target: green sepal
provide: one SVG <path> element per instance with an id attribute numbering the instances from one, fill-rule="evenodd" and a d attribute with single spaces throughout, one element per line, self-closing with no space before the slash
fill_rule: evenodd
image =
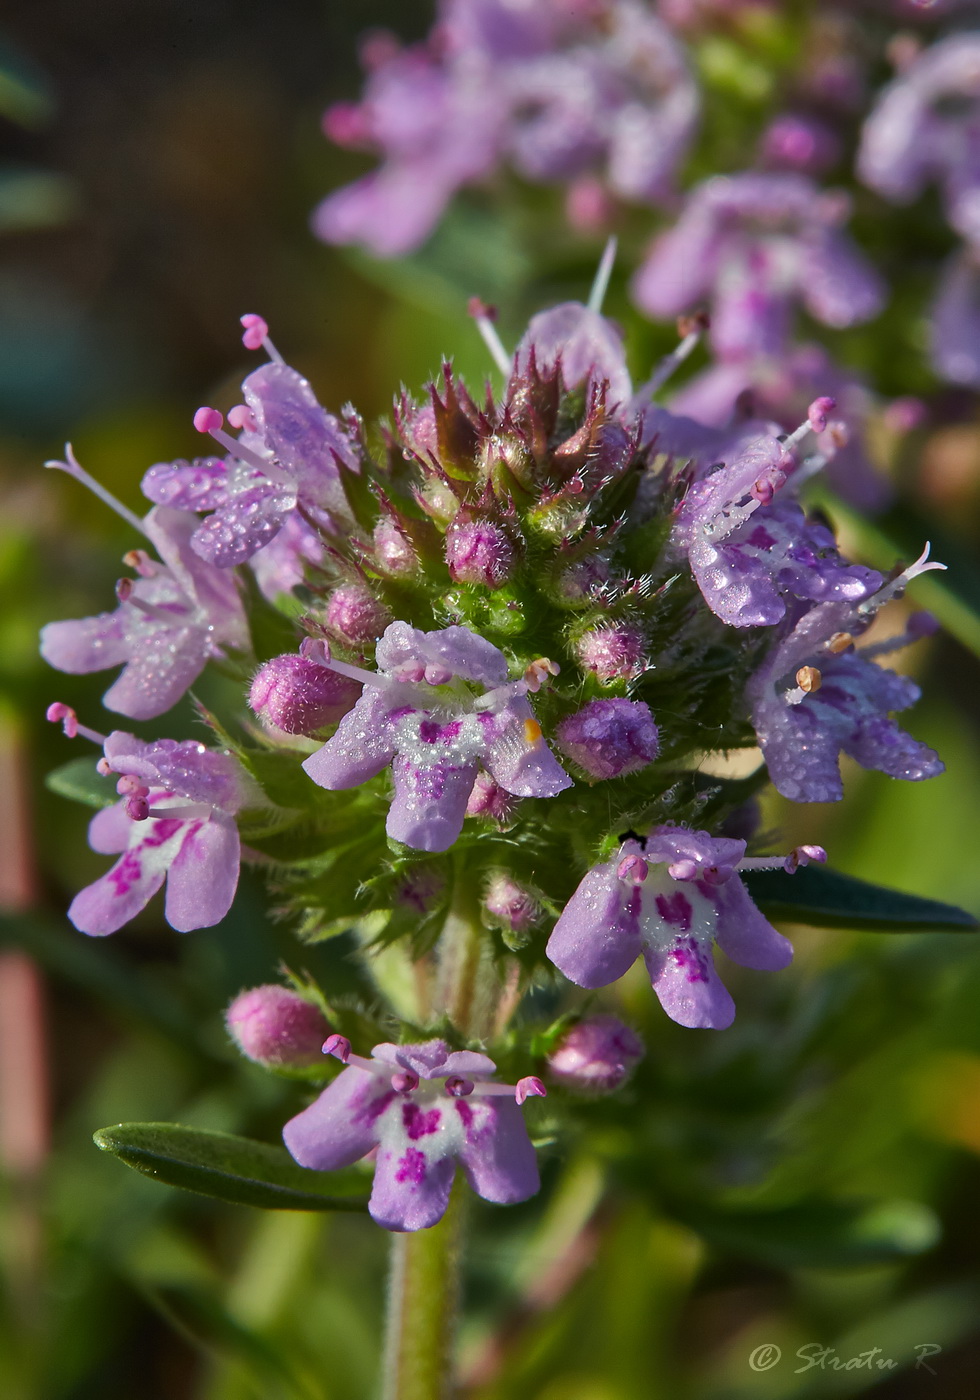
<path id="1" fill-rule="evenodd" d="M 750 894 L 761 910 L 769 916 L 820 927 L 836 927 L 885 932 L 973 932 L 980 926 L 975 916 L 955 906 L 880 886 L 819 866 L 807 866 L 792 874 L 782 871 L 748 872 L 742 877 Z"/>
<path id="2" fill-rule="evenodd" d="M 364 1211 L 367 1207 L 363 1176 L 356 1172 L 322 1173 L 299 1167 L 282 1147 L 233 1135 L 166 1123 L 123 1123 L 97 1131 L 92 1137 L 100 1149 L 111 1153 L 132 1168 L 163 1183 L 233 1203 L 278 1210 Z"/>

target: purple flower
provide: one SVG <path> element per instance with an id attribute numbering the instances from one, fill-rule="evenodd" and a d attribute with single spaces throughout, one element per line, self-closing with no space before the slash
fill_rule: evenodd
<path id="1" fill-rule="evenodd" d="M 524 679 L 509 683 L 506 657 L 496 647 L 466 628 L 455 626 L 426 633 L 398 621 L 387 628 L 376 649 L 377 673 L 329 660 L 325 664 L 364 683 L 364 692 L 331 739 L 302 765 L 312 779 L 327 789 L 356 787 L 392 765 L 395 794 L 387 818 L 388 835 L 413 847 L 434 852 L 449 849 L 460 833 L 468 802 L 482 764 L 501 787 L 519 797 L 552 797 L 572 784 L 545 744 L 526 695 L 544 679 L 540 667 L 555 673 L 554 663 L 537 663 Z"/>
<path id="2" fill-rule="evenodd" d="M 693 135 L 698 116 L 698 95 L 680 48 L 664 25 L 643 6 L 628 0 L 597 6 L 546 0 L 534 5 L 515 5 L 496 0 L 443 0 L 438 27 L 426 42 L 402 50 L 394 41 L 367 47 L 369 74 L 363 102 L 330 108 L 324 122 L 326 134 L 340 144 L 376 151 L 382 158 L 380 169 L 330 195 L 314 213 L 314 230 L 329 243 L 361 243 L 379 257 L 399 256 L 419 246 L 429 236 L 454 193 L 509 162 L 528 180 L 573 182 L 599 176 L 614 194 L 652 204 L 669 193 L 675 171 Z"/>
<path id="3" fill-rule="evenodd" d="M 557 746 L 593 779 L 608 779 L 637 772 L 655 759 L 659 750 L 659 734 L 650 709 L 644 702 L 617 698 L 591 700 L 580 710 L 560 722 L 556 731 Z"/>
<path id="4" fill-rule="evenodd" d="M 905 733 L 889 715 L 913 705 L 921 693 L 914 681 L 874 664 L 873 657 L 895 650 L 922 634 L 915 630 L 891 641 L 855 650 L 852 642 L 866 630 L 879 606 L 925 568 L 924 557 L 865 604 L 853 607 L 843 602 L 825 602 L 805 612 L 788 628 L 758 672 L 751 678 L 747 691 L 754 727 L 773 783 L 782 794 L 793 801 L 837 802 L 843 794 L 838 758 L 842 751 L 866 768 L 876 769 L 893 777 L 917 781 L 942 773 L 944 766 L 933 750 Z"/>
<path id="5" fill-rule="evenodd" d="M 612 321 L 581 303 L 570 302 L 560 304 L 532 317 L 516 351 L 515 376 L 528 375 L 532 356 L 539 372 L 548 373 L 560 368 L 562 382 L 568 391 L 585 385 L 596 387 L 606 382 L 609 405 L 628 406 L 632 395 L 632 386 L 626 363 L 622 334 Z"/>
<path id="6" fill-rule="evenodd" d="M 252 555 L 249 563 L 262 594 L 274 603 L 284 594 L 288 594 L 298 585 L 304 582 L 310 566 L 317 567 L 322 565 L 326 556 L 326 548 L 322 537 L 295 511 L 286 516 L 280 529 L 271 541 Z"/>
<path id="7" fill-rule="evenodd" d="M 284 363 L 269 340 L 264 320 L 250 315 L 242 318 L 247 348 L 264 347 L 272 358 L 243 381 L 244 404 L 232 410 L 228 421 L 241 430 L 237 439 L 224 432 L 222 416 L 213 409 L 200 409 L 195 416 L 195 427 L 215 438 L 230 455 L 155 465 L 144 475 L 141 489 L 150 500 L 181 509 L 212 512 L 193 534 L 192 545 L 201 557 L 223 568 L 245 563 L 272 541 L 295 512 L 329 529 L 332 520 L 350 520 L 338 465 L 356 472 L 360 467 L 349 435 L 337 419 L 320 406 L 307 380 Z M 309 553 L 301 541 L 300 552 Z"/>
<path id="8" fill-rule="evenodd" d="M 941 275 L 931 310 L 930 325 L 931 357 L 937 372 L 950 382 L 980 388 L 980 249 L 967 246 L 950 259 Z"/>
<path id="9" fill-rule="evenodd" d="M 940 185 L 949 222 L 968 241 L 980 245 L 980 166 L 977 161 L 978 127 L 980 120 L 980 33 L 954 33 L 925 50 L 884 89 L 865 124 L 858 159 L 858 173 L 865 183 L 896 203 L 908 203 L 932 180 Z"/>
<path id="10" fill-rule="evenodd" d="M 645 1054 L 643 1043 L 635 1033 L 614 1015 L 595 1015 L 578 1022 L 565 1034 L 548 1057 L 549 1075 L 553 1080 L 574 1091 L 596 1094 L 610 1093 L 621 1086 L 634 1066 Z"/>
<path id="11" fill-rule="evenodd" d="M 675 546 L 686 550 L 693 574 L 709 607 L 728 624 L 739 627 L 773 625 L 786 614 L 786 594 L 816 600 L 839 599 L 859 602 L 873 593 L 883 582 L 878 572 L 845 562 L 838 553 L 832 532 L 820 523 L 808 520 L 795 502 L 768 504 L 795 464 L 785 445 L 773 437 L 762 437 L 749 444 L 727 464 L 691 486 L 682 503 L 671 537 Z"/>
<path id="12" fill-rule="evenodd" d="M 824 191 L 800 173 L 747 173 L 713 177 L 695 188 L 675 226 L 656 240 L 633 282 L 633 296 L 640 308 L 656 317 L 673 317 L 707 300 L 711 306 L 711 342 L 722 360 L 739 360 L 761 355 L 778 355 L 786 348 L 793 306 L 800 301 L 815 319 L 838 329 L 868 320 L 880 310 L 885 292 L 875 271 L 840 227 L 849 213 L 845 195 Z"/>
<path id="13" fill-rule="evenodd" d="M 451 1051 L 441 1039 L 408 1045 L 381 1044 L 374 1047 L 371 1059 L 351 1054 L 349 1044 L 338 1036 L 327 1040 L 325 1047 L 349 1065 L 312 1105 L 286 1123 L 282 1136 L 291 1155 L 303 1166 L 318 1170 L 337 1170 L 351 1165 L 378 1147 L 369 1212 L 378 1224 L 392 1231 L 413 1231 L 433 1226 L 445 1213 L 458 1159 L 472 1189 L 485 1199 L 498 1204 L 520 1203 L 536 1193 L 540 1184 L 535 1155 L 518 1106 L 528 1094 L 544 1094 L 540 1081 L 524 1078 L 516 1087 L 490 1082 L 496 1066 L 487 1056 L 472 1051 Z"/>
<path id="14" fill-rule="evenodd" d="M 224 918 L 231 906 L 239 878 L 240 844 L 234 816 L 248 796 L 247 778 L 235 759 L 194 741 L 161 740 L 148 743 L 116 730 L 105 741 L 100 770 L 121 775 L 117 785 L 122 801 L 97 813 L 89 825 L 89 843 L 96 852 L 121 856 L 106 874 L 80 892 L 73 901 L 67 915 L 82 933 L 100 936 L 115 932 L 139 913 L 166 881 L 165 915 L 171 926 L 181 932 L 212 926 Z"/>
<path id="15" fill-rule="evenodd" d="M 599 988 L 623 976 L 641 953 L 660 1002 L 671 1019 L 690 1027 L 726 1028 L 734 1019 L 734 1002 L 716 974 L 711 948 L 714 941 L 731 960 L 756 969 L 779 970 L 792 960 L 792 947 L 759 913 L 736 872 L 744 857 L 746 842 L 665 825 L 654 829 L 645 841 L 628 838 L 611 860 L 590 869 L 559 917 L 547 946 L 547 956 L 570 980 L 586 988 Z M 749 861 L 749 867 L 783 865 L 784 861 Z"/>
<path id="16" fill-rule="evenodd" d="M 106 707 L 136 720 L 152 719 L 173 707 L 212 658 L 222 656 L 226 649 L 245 649 L 250 645 L 247 626 L 235 579 L 203 561 L 191 546 L 198 520 L 186 511 L 162 506 L 152 509 L 140 525 L 162 560 L 158 563 L 140 549 L 125 557 L 138 574 L 136 580 L 123 580 L 118 590 L 121 605 L 113 612 L 85 619 L 49 623 L 41 631 L 41 656 L 56 669 L 73 674 L 84 674 L 124 664 L 123 672 L 104 696 Z"/>

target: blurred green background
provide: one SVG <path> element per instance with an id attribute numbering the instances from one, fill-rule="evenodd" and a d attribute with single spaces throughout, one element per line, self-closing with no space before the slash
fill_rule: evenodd
<path id="1" fill-rule="evenodd" d="M 250 1211 L 175 1192 L 136 1175 L 92 1146 L 91 1131 L 114 1121 L 168 1119 L 275 1140 L 303 1091 L 241 1062 L 225 1039 L 220 1012 L 237 990 L 274 977 L 280 964 L 314 973 L 333 996 L 362 991 L 365 976 L 344 939 L 310 949 L 264 917 L 262 888 L 251 878 L 219 929 L 175 937 L 155 908 L 110 943 L 84 940 L 63 917 L 70 895 L 105 865 L 85 845 L 87 813 L 46 791 L 43 775 L 76 753 L 42 714 L 59 697 L 99 728 L 105 677 L 63 678 L 41 666 L 35 640 L 42 622 L 106 608 L 128 531 L 77 485 L 40 467 L 70 438 L 82 462 L 135 510 L 145 467 L 195 450 L 190 415 L 201 402 L 229 403 L 246 366 L 237 316 L 257 310 L 330 408 L 352 399 L 367 417 L 386 412 L 401 382 L 416 390 L 447 353 L 477 383 L 488 367 L 464 305 L 471 292 L 499 302 L 510 341 L 531 308 L 586 290 L 599 247 L 560 231 L 552 193 L 519 189 L 505 213 L 495 191 L 463 199 L 430 250 L 390 268 L 316 245 L 306 228 L 310 208 L 365 163 L 330 150 L 318 131 L 325 102 L 356 93 L 355 34 L 385 23 L 411 38 L 429 25 L 427 4 L 234 0 L 105 0 L 95 9 L 65 0 L 8 0 L 0 30 L 0 581 L 0 797 L 2 816 L 0 1007 L 0 1394 L 3 1400 L 368 1400 L 376 1380 L 387 1239 L 366 1219 Z M 638 973 L 607 996 L 646 1037 L 649 1057 L 624 1095 L 587 1108 L 545 1148 L 542 1197 L 508 1212 L 474 1203 L 462 1367 L 470 1400 L 770 1400 L 830 1396 L 973 1398 L 980 1369 L 980 949 L 975 935 L 872 935 L 792 929 L 798 959 L 778 978 L 727 968 L 740 1016 L 726 1033 L 687 1032 L 666 1020 Z M 979 911 L 980 663 L 961 643 L 941 636 L 910 659 L 927 692 L 909 727 L 943 754 L 949 772 L 922 787 L 850 770 L 842 807 L 765 812 L 787 840 L 823 841 L 839 869 Z M 947 245 L 933 206 L 888 218 L 864 198 L 856 230 L 902 290 L 884 319 L 834 347 L 888 393 L 926 392 L 931 419 L 892 467 L 924 533 L 952 549 L 968 614 L 980 511 L 980 421 L 973 396 L 936 385 L 921 364 L 923 289 Z M 742 159 L 800 39 L 792 4 L 779 37 L 708 54 L 708 132 L 690 174 Z M 612 306 L 630 328 L 637 369 L 674 337 L 631 314 L 619 283 Z M 869 1364 L 799 1370 L 798 1347 L 820 1343 L 845 1361 L 879 1347 Z M 188 704 L 144 732 L 195 733 Z M 915 1369 L 917 1343 L 942 1347 L 925 1368 Z"/>

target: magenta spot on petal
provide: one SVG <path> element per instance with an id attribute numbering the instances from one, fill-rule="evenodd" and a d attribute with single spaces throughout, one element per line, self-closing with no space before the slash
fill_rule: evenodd
<path id="1" fill-rule="evenodd" d="M 430 720 L 424 720 L 419 727 L 419 737 L 423 742 L 430 743 L 434 743 L 439 739 L 441 732 L 441 727 L 436 721 Z"/>
<path id="2" fill-rule="evenodd" d="M 377 1120 L 396 1096 L 393 1089 L 381 1094 L 358 1107 L 352 1115 L 352 1122 L 358 1125 L 370 1126 Z M 374 1086 L 365 1086 L 365 1092 L 370 1093 Z"/>
<path id="3" fill-rule="evenodd" d="M 416 713 L 412 706 L 405 705 L 397 708 L 389 712 L 387 718 L 389 722 L 394 722 L 408 715 Z"/>
<path id="4" fill-rule="evenodd" d="M 657 910 L 664 921 L 677 927 L 684 933 L 690 932 L 693 911 L 690 901 L 681 890 L 670 896 L 658 895 L 656 899 Z"/>
<path id="5" fill-rule="evenodd" d="M 410 1101 L 404 1104 L 402 1109 L 403 1123 L 408 1137 L 414 1141 L 438 1131 L 441 1120 L 441 1108 L 435 1107 L 427 1112 L 421 1109 L 417 1103 Z"/>
<path id="6" fill-rule="evenodd" d="M 454 1101 L 456 1110 L 465 1128 L 468 1130 L 472 1124 L 474 1119 L 474 1112 L 471 1106 L 462 1099 L 458 1099 Z"/>
<path id="7" fill-rule="evenodd" d="M 424 1178 L 426 1160 L 423 1152 L 414 1148 L 409 1148 L 399 1162 L 395 1175 L 396 1182 L 400 1183 L 421 1184 Z"/>
<path id="8" fill-rule="evenodd" d="M 127 894 L 140 877 L 142 868 L 140 859 L 136 851 L 128 851 L 116 865 L 108 872 L 106 877 L 113 886 L 116 896 L 121 897 Z"/>
<path id="9" fill-rule="evenodd" d="M 670 955 L 677 966 L 686 972 L 687 981 L 691 983 L 708 982 L 708 969 L 706 961 L 694 938 L 690 938 L 677 941 L 670 950 Z"/>

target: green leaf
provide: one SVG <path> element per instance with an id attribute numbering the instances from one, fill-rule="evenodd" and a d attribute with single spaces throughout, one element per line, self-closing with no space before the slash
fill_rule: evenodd
<path id="1" fill-rule="evenodd" d="M 895 1200 L 870 1203 L 818 1201 L 768 1210 L 755 1209 L 681 1212 L 681 1219 L 718 1248 L 780 1267 L 847 1267 L 877 1263 L 918 1254 L 934 1246 L 940 1234 L 939 1223 L 929 1207 L 914 1201 Z"/>
<path id="2" fill-rule="evenodd" d="M 168 1123 L 125 1123 L 100 1130 L 93 1135 L 97 1147 L 118 1157 L 127 1165 L 166 1184 L 238 1204 L 245 1204 L 266 1209 L 363 1211 L 368 1205 L 359 1173 L 323 1173 L 299 1167 L 283 1148 L 230 1134 L 201 1130 Z"/>
<path id="3" fill-rule="evenodd" d="M 820 927 L 836 927 L 885 932 L 960 932 L 976 930 L 980 926 L 975 916 L 955 906 L 880 886 L 819 866 L 807 866 L 792 874 L 782 871 L 748 872 L 742 877 L 750 894 L 761 910 L 769 916 Z"/>
<path id="4" fill-rule="evenodd" d="M 112 805 L 119 800 L 116 790 L 116 780 L 110 775 L 102 775 L 96 769 L 96 757 L 80 757 L 71 760 L 50 772 L 45 779 L 46 786 L 56 794 L 91 807 L 100 808 Z"/>

